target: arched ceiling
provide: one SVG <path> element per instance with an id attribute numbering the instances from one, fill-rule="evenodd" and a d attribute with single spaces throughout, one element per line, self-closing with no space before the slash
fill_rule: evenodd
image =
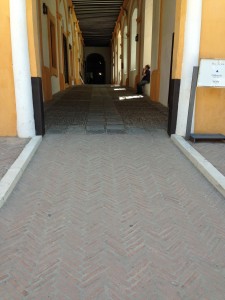
<path id="1" fill-rule="evenodd" d="M 123 3 L 123 0 L 72 0 L 81 31 L 84 39 L 85 46 L 109 46 L 112 37 L 112 33 L 114 29 L 116 21 Z"/>

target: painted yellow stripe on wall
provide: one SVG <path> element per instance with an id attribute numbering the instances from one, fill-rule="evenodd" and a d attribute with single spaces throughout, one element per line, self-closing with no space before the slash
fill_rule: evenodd
<path id="1" fill-rule="evenodd" d="M 186 19 L 187 1 L 188 0 L 177 0 L 176 3 L 176 10 L 175 25 L 174 34 L 175 32 L 174 39 L 173 62 L 172 77 L 174 79 L 181 79 L 182 65 L 183 58 L 184 40 L 185 23 Z"/>
<path id="2" fill-rule="evenodd" d="M 163 14 L 163 0 L 160 0 L 160 10 L 159 29 L 159 40 L 158 51 L 158 55 L 157 70 L 152 71 L 151 76 L 151 87 L 150 94 L 151 100 L 155 101 L 159 101 L 160 83 L 160 74 L 161 60 L 162 42 L 162 32 Z"/>
<path id="3" fill-rule="evenodd" d="M 10 35 L 9 1 L 5 0 L 1 1 L 0 18 L 0 35 L 1 39 L 0 48 L 0 136 L 17 136 L 16 121 L 16 108 L 15 99 L 14 82 L 12 66 L 12 55 Z"/>
<path id="4" fill-rule="evenodd" d="M 27 11 L 27 24 L 28 32 L 29 52 L 30 56 L 31 74 L 32 77 L 41 77 L 41 67 L 40 60 L 41 56 L 39 46 L 39 41 L 38 39 L 39 37 L 38 22 L 37 1 L 28 0 L 26 1 Z"/>

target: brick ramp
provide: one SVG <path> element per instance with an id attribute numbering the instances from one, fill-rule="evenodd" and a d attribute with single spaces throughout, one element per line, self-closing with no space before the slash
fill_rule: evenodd
<path id="1" fill-rule="evenodd" d="M 76 300 L 97 299 L 143 300 L 150 299 L 197 299 L 224 300 L 225 290 L 225 201 L 204 178 L 179 151 L 162 129 L 158 131 L 140 135 L 56 135 L 47 135 L 14 191 L 0 212 L 0 299 Z"/>

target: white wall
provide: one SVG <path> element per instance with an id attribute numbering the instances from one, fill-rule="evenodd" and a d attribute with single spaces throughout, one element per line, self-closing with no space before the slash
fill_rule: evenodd
<path id="1" fill-rule="evenodd" d="M 121 37 L 121 30 L 118 35 L 118 84 L 122 83 L 121 82 L 122 77 L 121 74 L 122 76 L 121 70 L 122 72 L 121 65 L 121 60 L 122 62 L 121 56 L 122 52 L 121 43 L 122 42 Z"/>
<path id="2" fill-rule="evenodd" d="M 99 54 L 103 56 L 105 61 L 106 71 L 106 84 L 110 84 L 111 82 L 111 48 L 109 47 L 86 47 L 84 48 L 85 62 L 86 60 L 88 55 L 92 54 L 93 53 Z"/>
<path id="3" fill-rule="evenodd" d="M 199 61 L 199 54 L 201 34 L 202 10 L 202 6 L 203 0 L 196 1 L 194 0 L 187 0 L 187 9 L 185 26 L 184 41 L 184 47 L 182 67 L 181 81 L 179 98 L 178 109 L 177 123 L 176 130 L 176 134 L 183 136 L 185 136 L 186 132 L 189 103 L 190 94 L 192 79 L 193 67 L 198 65 Z"/>
<path id="4" fill-rule="evenodd" d="M 47 15 L 43 15 L 45 14 L 41 13 L 42 32 L 42 36 L 43 54 L 43 60 L 44 66 L 49 67 L 50 67 L 49 56 L 49 52 L 48 35 L 48 22 Z M 42 0 L 40 4 L 41 6 L 39 9 L 42 11 L 42 6 L 43 5 Z"/>
<path id="5" fill-rule="evenodd" d="M 161 56 L 160 79 L 160 89 L 159 100 L 163 105 L 167 106 L 168 104 L 169 83 L 170 79 L 171 54 L 172 46 L 172 35 L 174 31 L 175 22 L 176 0 L 163 0 L 163 13 L 162 36 L 162 49 Z"/>
<path id="6" fill-rule="evenodd" d="M 42 21 L 42 42 L 44 47 L 43 48 L 44 64 L 46 67 L 50 67 L 49 56 L 49 52 L 48 33 L 48 28 L 47 15 L 43 15 L 45 14 L 41 13 Z M 42 12 L 42 6 L 43 2 L 45 2 L 51 14 L 54 16 L 56 15 L 56 5 L 55 1 L 47 0 L 45 1 L 41 1 L 41 12 Z M 57 35 L 57 31 L 56 29 L 56 33 Z"/>
<path id="7" fill-rule="evenodd" d="M 135 8 L 132 14 L 131 24 L 131 28 L 130 33 L 131 31 L 130 38 L 130 54 L 131 60 L 130 65 L 131 71 L 132 71 L 136 70 L 137 62 L 137 43 L 135 40 L 135 38 L 137 34 L 137 17 L 138 12 L 137 8 Z"/>
<path id="8" fill-rule="evenodd" d="M 137 74 L 137 70 L 132 70 L 131 72 L 130 70 L 129 82 L 129 86 L 135 88 L 136 88 L 135 85 L 135 79 Z"/>
<path id="9" fill-rule="evenodd" d="M 143 50 L 141 54 L 141 59 L 142 63 L 140 66 L 140 73 L 142 72 L 143 66 L 147 65 L 147 64 L 151 66 L 151 62 L 152 42 L 152 32 L 153 12 L 153 0 L 145 0 L 144 3 L 142 10 L 142 14 L 144 15 L 143 22 L 142 27 L 143 25 L 143 30 L 141 38 L 141 47 Z M 150 84 L 148 84 L 142 89 L 144 90 L 144 94 L 150 96 Z"/>
<path id="10" fill-rule="evenodd" d="M 48 28 L 47 15 L 44 15 L 42 12 L 41 16 L 42 20 L 42 41 L 44 46 L 43 49 L 43 54 L 44 66 L 49 67 L 50 67 L 49 54 L 48 32 Z M 57 93 L 60 89 L 59 80 L 59 78 L 55 76 L 51 76 L 52 91 L 52 95 L 53 94 Z M 55 1 L 47 0 L 45 2 L 50 12 L 55 18 L 56 23 L 57 23 L 56 14 L 56 5 Z M 59 68 L 59 64 L 58 51 L 57 53 L 57 64 Z M 56 37 L 57 35 L 56 42 L 58 39 L 58 32 L 56 29 Z M 42 0 L 41 2 L 41 12 L 42 10 Z M 58 49 L 58 44 L 57 47 Z"/>
<path id="11" fill-rule="evenodd" d="M 114 74 L 115 78 L 115 80 L 114 78 L 116 85 L 118 82 L 118 40 L 116 40 L 115 51 L 115 76 Z"/>
<path id="12" fill-rule="evenodd" d="M 67 30 L 66 14 L 65 10 L 64 1 L 61 1 L 59 5 L 59 12 L 62 16 L 63 24 L 64 25 L 63 28 L 65 33 Z"/>
<path id="13" fill-rule="evenodd" d="M 127 29 L 127 25 L 124 26 L 123 37 L 123 62 L 124 68 L 122 73 L 123 77 L 122 80 L 124 86 L 126 84 L 126 80 L 128 75 L 128 44 Z"/>
<path id="14" fill-rule="evenodd" d="M 143 59 L 143 66 L 147 64 L 151 64 L 151 59 L 152 41 L 152 29 L 153 11 L 153 0 L 145 0 L 145 6 L 143 6 L 144 11 L 145 15 L 144 20 L 144 35 L 143 42 L 144 40 Z"/>
<path id="15" fill-rule="evenodd" d="M 153 3 L 153 15 L 152 34 L 152 43 L 151 62 L 151 71 L 156 70 L 158 67 L 158 56 L 159 40 L 159 36 L 160 18 L 160 1 L 158 0 L 154 0 Z"/>

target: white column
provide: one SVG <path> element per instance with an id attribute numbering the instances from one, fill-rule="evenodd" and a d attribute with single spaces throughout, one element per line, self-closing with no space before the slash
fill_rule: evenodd
<path id="1" fill-rule="evenodd" d="M 187 0 L 187 9 L 185 29 L 183 62 L 182 67 L 181 82 L 179 100 L 177 121 L 176 134 L 183 136 L 185 136 L 186 132 L 187 119 L 189 103 L 190 94 L 192 78 L 193 68 L 194 66 L 198 66 L 199 62 L 200 37 L 201 33 L 202 6 L 202 0 Z"/>
<path id="2" fill-rule="evenodd" d="M 33 104 L 31 81 L 30 64 L 29 58 L 28 41 L 27 25 L 26 12 L 26 0 L 10 0 L 10 19 L 11 33 L 12 55 L 13 65 L 14 81 L 16 101 L 17 119 L 17 132 L 19 137 L 24 138 L 31 137 L 35 135 Z"/>

